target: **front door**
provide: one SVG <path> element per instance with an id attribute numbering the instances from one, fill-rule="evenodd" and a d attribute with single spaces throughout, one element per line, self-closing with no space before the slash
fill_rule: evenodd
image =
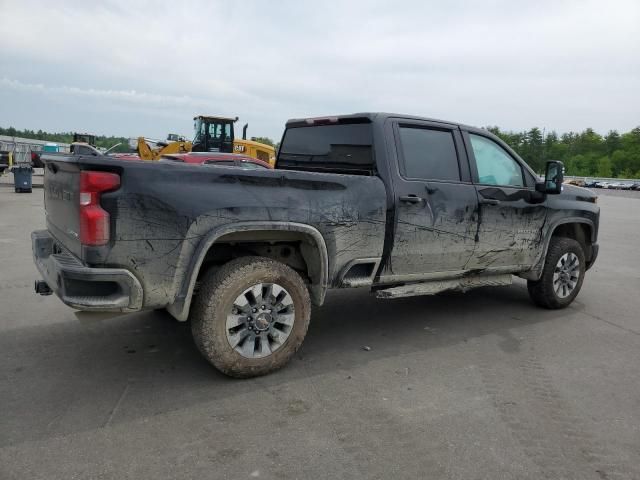
<path id="1" fill-rule="evenodd" d="M 393 125 L 393 133 L 395 140 L 396 166 L 391 173 L 393 179 L 395 214 L 393 241 L 388 263 L 382 273 L 381 281 L 385 282 L 418 280 L 438 277 L 441 272 L 461 272 L 473 253 L 475 245 L 477 198 L 474 186 L 470 181 L 469 168 L 460 130 L 455 126 L 433 122 L 397 120 Z"/>
<path id="2" fill-rule="evenodd" d="M 546 218 L 546 208 L 541 194 L 535 191 L 535 180 L 519 161 L 493 139 L 478 132 L 464 132 L 466 142 L 470 152 L 471 168 L 479 203 L 478 243 L 467 267 L 473 269 L 490 269 L 525 270 L 533 264 L 541 246 L 541 230 Z"/>

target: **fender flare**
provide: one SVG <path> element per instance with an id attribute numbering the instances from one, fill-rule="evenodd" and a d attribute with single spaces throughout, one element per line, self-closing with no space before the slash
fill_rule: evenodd
<path id="1" fill-rule="evenodd" d="M 595 242 L 596 229 L 594 223 L 591 219 L 583 217 L 565 217 L 552 222 L 548 229 L 544 239 L 544 246 L 539 257 L 531 270 L 523 273 L 521 276 L 529 280 L 539 280 L 542 273 L 551 239 L 556 229 L 561 225 L 579 223 L 588 225 L 591 230 L 591 238 L 589 239 L 592 243 Z"/>
<path id="2" fill-rule="evenodd" d="M 316 228 L 306 224 L 291 222 L 260 221 L 256 222 L 241 222 L 223 225 L 210 231 L 198 244 L 185 273 L 179 290 L 173 303 L 167 306 L 167 310 L 178 320 L 183 321 L 187 320 L 198 274 L 210 247 L 220 238 L 231 233 L 254 231 L 290 231 L 302 233 L 312 239 L 318 251 L 320 259 L 320 282 L 311 285 L 310 291 L 312 299 L 316 305 L 322 305 L 328 286 L 329 265 L 327 248 L 324 238 Z"/>

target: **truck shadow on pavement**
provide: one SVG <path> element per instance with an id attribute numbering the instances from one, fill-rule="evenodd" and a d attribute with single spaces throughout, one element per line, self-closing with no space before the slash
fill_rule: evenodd
<path id="1" fill-rule="evenodd" d="M 0 446 L 110 426 L 207 404 L 235 397 L 254 396 L 266 390 L 270 395 L 299 381 L 310 382 L 319 375 L 342 375 L 346 378 L 371 363 L 399 356 L 455 346 L 481 336 L 496 335 L 504 339 L 497 346 L 507 353 L 518 352 L 518 342 L 511 340 L 510 329 L 553 320 L 568 315 L 566 311 L 546 311 L 532 306 L 521 283 L 510 287 L 486 288 L 463 294 L 379 300 L 364 291 L 350 290 L 331 292 L 324 307 L 314 309 L 311 325 L 303 347 L 285 368 L 269 376 L 247 380 L 230 379 L 219 373 L 202 358 L 192 342 L 189 324 L 177 322 L 164 312 L 146 312 L 116 316 L 80 313 L 77 320 L 44 327 L 33 327 L 6 332 L 0 339 L 0 349 L 5 355 L 0 393 L 5 405 L 0 422 Z"/>

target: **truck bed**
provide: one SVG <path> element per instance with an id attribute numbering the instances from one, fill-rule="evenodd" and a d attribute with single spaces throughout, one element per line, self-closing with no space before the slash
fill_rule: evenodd
<path id="1" fill-rule="evenodd" d="M 387 199 L 384 183 L 377 177 L 278 170 L 242 170 L 230 167 L 190 165 L 172 163 L 123 161 L 106 156 L 90 157 L 56 154 L 43 157 L 47 164 L 44 181 L 47 227 L 58 243 L 86 265 L 129 270 L 141 284 L 144 291 L 144 307 L 158 307 L 171 303 L 184 293 L 186 274 L 192 266 L 194 255 L 213 232 L 222 232 L 226 225 L 265 223 L 285 225 L 299 223 L 316 228 L 326 245 L 328 261 L 328 279 L 335 279 L 337 274 L 356 258 L 381 256 L 385 234 Z M 79 191 L 79 176 L 81 170 L 98 170 L 118 173 L 121 178 L 120 189 L 101 195 L 101 205 L 111 215 L 111 240 L 108 245 L 97 247 L 81 246 L 77 234 Z"/>

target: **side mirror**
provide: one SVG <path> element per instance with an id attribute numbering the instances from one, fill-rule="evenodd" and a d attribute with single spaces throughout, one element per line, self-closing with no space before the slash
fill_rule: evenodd
<path id="1" fill-rule="evenodd" d="M 544 182 L 540 182 L 536 184 L 536 189 L 537 191 L 549 194 L 560 194 L 562 190 L 564 166 L 561 161 L 552 161 L 547 161 L 545 172 L 545 177 Z"/>

